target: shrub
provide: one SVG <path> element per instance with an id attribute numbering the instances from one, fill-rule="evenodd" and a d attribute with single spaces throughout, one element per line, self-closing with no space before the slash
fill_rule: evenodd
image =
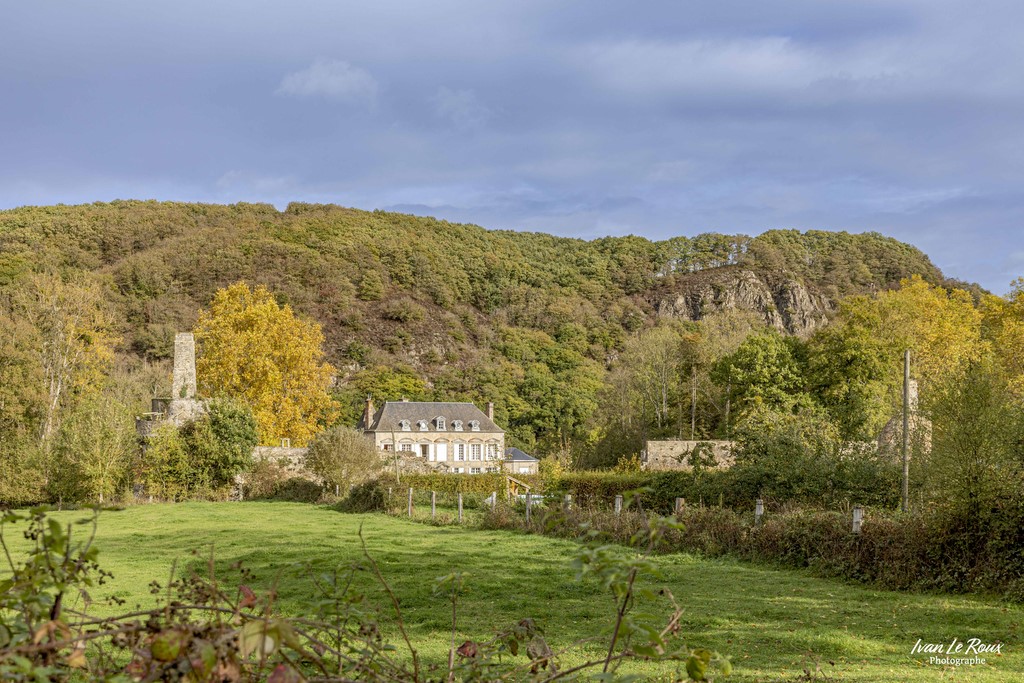
<path id="1" fill-rule="evenodd" d="M 387 302 L 380 307 L 381 315 L 386 319 L 402 323 L 422 321 L 425 318 L 426 312 L 423 306 L 409 298 L 404 297 Z"/>
<path id="2" fill-rule="evenodd" d="M 363 482 L 376 476 L 383 467 L 383 462 L 375 445 L 357 430 L 343 426 L 336 426 L 321 433 L 309 445 L 305 462 L 306 469 L 321 479 L 326 487 L 330 489 L 337 487 L 346 491 L 352 486 Z"/>

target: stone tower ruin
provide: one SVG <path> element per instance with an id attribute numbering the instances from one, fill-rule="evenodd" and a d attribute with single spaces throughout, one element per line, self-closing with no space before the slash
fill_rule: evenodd
<path id="1" fill-rule="evenodd" d="M 203 402 L 197 399 L 196 381 L 195 342 L 193 334 L 181 332 L 176 334 L 174 348 L 174 360 L 172 380 L 172 392 L 168 413 L 168 417 L 177 427 L 197 418 L 205 411 Z"/>
<path id="2" fill-rule="evenodd" d="M 177 333 L 175 338 L 174 351 L 174 360 L 171 399 L 181 399 L 196 398 L 195 340 L 192 333 Z"/>
<path id="3" fill-rule="evenodd" d="M 136 427 L 139 434 L 144 437 L 149 436 L 155 428 L 165 421 L 171 421 L 177 428 L 205 414 L 205 401 L 197 397 L 197 380 L 195 354 L 195 341 L 192 333 L 177 333 L 175 337 L 171 395 L 167 397 L 153 397 L 151 411 L 136 419 Z"/>

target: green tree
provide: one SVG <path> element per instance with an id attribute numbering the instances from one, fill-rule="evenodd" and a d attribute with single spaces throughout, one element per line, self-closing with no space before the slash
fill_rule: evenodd
<path id="1" fill-rule="evenodd" d="M 809 342 L 808 380 L 813 394 L 829 413 L 839 428 L 843 438 L 849 440 L 873 440 L 892 414 L 890 398 L 894 382 L 892 356 L 894 350 L 864 326 L 840 324 L 828 326 L 816 333 Z"/>
<path id="2" fill-rule="evenodd" d="M 49 487 L 52 499 L 59 497 L 69 501 L 91 501 L 103 503 L 125 488 L 138 448 L 133 415 L 127 406 L 111 396 L 96 395 L 78 404 L 73 411 L 62 423 L 54 453 L 55 461 Z"/>
<path id="3" fill-rule="evenodd" d="M 384 462 L 372 441 L 356 430 L 343 426 L 336 426 L 321 433 L 310 443 L 306 457 L 306 468 L 321 479 L 326 487 L 332 488 L 337 487 L 346 492 L 353 486 L 372 479 L 384 468 Z"/>
<path id="4" fill-rule="evenodd" d="M 1024 406 L 1013 396 L 1010 380 L 1005 371 L 990 357 L 966 367 L 935 388 L 924 404 L 926 415 L 931 419 L 931 446 L 915 465 L 915 478 L 923 478 L 932 500 L 963 514 L 964 518 L 983 523 L 999 498 L 1016 498 L 1024 481 Z"/>
<path id="5" fill-rule="evenodd" d="M 794 355 L 794 348 L 800 343 L 792 338 L 786 338 L 773 330 L 749 336 L 734 352 L 718 361 L 713 369 L 713 376 L 720 386 L 730 384 L 740 410 L 755 408 L 762 405 L 775 410 L 787 409 L 799 402 L 805 402 L 801 369 Z"/>
<path id="6" fill-rule="evenodd" d="M 257 426 L 254 416 L 248 406 L 236 401 L 218 399 L 208 402 L 206 414 L 194 421 L 183 426 L 181 432 L 193 474 L 190 479 L 214 490 L 221 490 L 234 486 L 237 476 L 251 467 L 253 460 L 253 450 L 258 443 Z"/>
<path id="7" fill-rule="evenodd" d="M 337 407 L 328 393 L 335 369 L 323 361 L 323 336 L 319 324 L 296 317 L 289 305 L 280 306 L 265 287 L 252 290 L 241 282 L 216 292 L 208 310 L 201 310 L 195 332 L 203 350 L 196 366 L 202 389 L 209 395 L 236 399 L 250 405 L 257 422 L 261 443 L 274 444 L 287 437 L 296 445 L 303 445 L 325 425 L 333 423 L 337 416 Z"/>
<path id="8" fill-rule="evenodd" d="M 172 423 L 168 422 L 159 426 L 148 438 L 140 460 L 138 478 L 143 483 L 148 494 L 164 500 L 181 500 L 197 489 L 200 482 L 196 481 L 195 470 L 192 464 L 185 441 L 177 428 Z"/>

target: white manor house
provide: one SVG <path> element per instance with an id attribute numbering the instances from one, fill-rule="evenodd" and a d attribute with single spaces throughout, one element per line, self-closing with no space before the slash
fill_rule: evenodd
<path id="1" fill-rule="evenodd" d="M 528 455 L 529 461 L 523 461 L 518 453 L 506 458 L 505 432 L 494 423 L 493 403 L 488 402 L 486 413 L 469 402 L 432 402 L 388 401 L 375 411 L 372 399 L 368 397 L 358 429 L 373 440 L 378 449 L 385 452 L 403 452 L 418 456 L 438 469 L 445 469 L 451 473 L 476 474 L 506 470 L 524 474 L 536 472 L 537 460 Z"/>

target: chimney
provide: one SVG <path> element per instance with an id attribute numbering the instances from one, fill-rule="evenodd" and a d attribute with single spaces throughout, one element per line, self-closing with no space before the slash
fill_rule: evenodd
<path id="1" fill-rule="evenodd" d="M 374 413 L 374 407 L 372 397 L 372 395 L 368 395 L 365 402 L 363 421 L 364 429 L 370 429 L 372 420 Z"/>
<path id="2" fill-rule="evenodd" d="M 486 415 L 489 420 L 494 421 L 494 405 L 493 401 L 488 401 L 486 407 Z"/>

